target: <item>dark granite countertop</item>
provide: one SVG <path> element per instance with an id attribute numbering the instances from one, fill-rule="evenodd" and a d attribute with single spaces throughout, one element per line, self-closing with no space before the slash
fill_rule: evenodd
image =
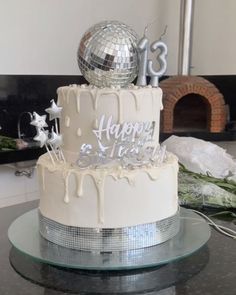
<path id="1" fill-rule="evenodd" d="M 65 269 L 44 264 L 34 261 L 12 248 L 7 237 L 7 231 L 9 226 L 14 219 L 30 209 L 37 207 L 37 201 L 0 209 L 0 295 L 25 295 L 32 294 L 36 295 L 89 294 L 137 294 L 160 295 L 235 295 L 236 293 L 236 241 L 220 234 L 212 229 L 211 238 L 205 246 L 192 255 L 179 261 L 173 262 L 160 267 L 140 270 L 112 272 L 84 271 Z M 218 223 L 236 230 L 236 226 L 233 222 L 217 221 Z M 17 268 L 18 274 L 13 268 Z"/>
<path id="2" fill-rule="evenodd" d="M 40 155 L 41 155 L 46 151 L 42 148 L 28 148 L 26 149 L 19 150 L 5 151 L 0 151 L 0 164 L 4 164 L 17 162 L 33 160 L 38 159 Z"/>

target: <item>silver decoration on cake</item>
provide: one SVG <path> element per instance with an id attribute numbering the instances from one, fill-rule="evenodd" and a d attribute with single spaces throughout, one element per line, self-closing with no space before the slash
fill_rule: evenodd
<path id="1" fill-rule="evenodd" d="M 52 128 L 51 137 L 50 135 L 49 141 L 48 141 L 51 147 L 58 152 L 60 160 L 63 160 L 65 163 L 65 158 L 63 152 L 61 148 L 62 143 L 63 143 L 61 134 L 59 134 L 58 121 L 61 117 L 61 115 L 62 107 L 57 106 L 57 105 L 54 100 L 51 100 L 51 107 L 44 110 L 49 114 L 49 121 L 54 120 L 55 124 L 56 133 L 54 132 L 54 128 Z"/>
<path id="2" fill-rule="evenodd" d="M 48 126 L 46 122 L 46 115 L 39 116 L 41 115 L 37 114 L 39 113 L 33 112 L 33 120 L 29 123 L 32 125 L 36 127 L 37 128 L 41 129 L 45 127 L 49 127 Z"/>
<path id="3" fill-rule="evenodd" d="M 94 129 L 93 132 L 97 140 L 97 145 L 95 146 L 85 143 L 80 146 L 79 158 L 76 163 L 81 168 L 98 168 L 107 165 L 115 164 L 119 163 L 124 168 L 130 168 L 141 167 L 145 165 L 152 164 L 156 165 L 160 164 L 165 160 L 166 152 L 165 147 L 161 147 L 158 143 L 154 144 L 153 135 L 155 126 L 153 122 L 123 122 L 122 124 L 114 123 L 112 116 L 111 116 L 106 119 L 105 115 L 102 115 L 98 125 L 98 129 Z"/>
<path id="4" fill-rule="evenodd" d="M 35 112 L 33 112 L 33 120 L 29 123 L 32 125 L 36 127 L 37 133 L 35 137 L 34 135 L 34 140 L 39 142 L 41 149 L 44 145 L 46 149 L 53 165 L 55 165 L 55 161 L 61 161 L 65 162 L 65 158 L 62 151 L 60 147 L 62 144 L 62 136 L 63 135 L 59 134 L 58 128 L 58 124 L 57 120 L 61 115 L 62 107 L 58 107 L 54 101 L 55 100 L 51 100 L 51 107 L 46 109 L 46 112 L 49 113 L 50 118 L 48 119 L 55 121 L 55 125 L 56 131 L 55 133 L 53 126 L 52 129 L 51 133 L 47 132 L 49 131 L 44 128 L 49 126 L 46 122 L 47 115 L 43 115 L 41 116 Z"/>
<path id="5" fill-rule="evenodd" d="M 55 119 L 57 118 L 61 118 L 61 115 L 62 107 L 58 107 L 54 100 L 51 100 L 51 107 L 44 110 L 49 114 L 49 119 L 50 121 Z"/>
<path id="6" fill-rule="evenodd" d="M 152 43 L 150 48 L 152 52 L 154 52 L 158 50 L 160 50 L 160 54 L 158 55 L 157 60 L 159 62 L 160 66 L 159 70 L 154 70 L 152 60 L 148 60 L 147 69 L 147 71 L 150 77 L 151 77 L 150 84 L 153 87 L 158 87 L 159 85 L 159 77 L 161 77 L 166 71 L 167 67 L 167 63 L 166 59 L 167 53 L 168 52 L 167 47 L 165 43 L 161 41 L 156 41 Z"/>
<path id="7" fill-rule="evenodd" d="M 47 143 L 48 137 L 48 131 L 46 130 L 44 130 L 37 128 L 37 132 L 36 136 L 34 136 L 33 140 L 34 138 L 34 140 L 39 142 L 41 148 Z"/>
<path id="8" fill-rule="evenodd" d="M 138 69 L 138 59 L 137 46 L 138 36 L 129 26 L 117 21 L 103 21 L 93 26 L 88 30 L 86 31 L 81 40 L 77 54 L 78 65 L 83 75 L 89 83 L 98 87 L 126 86 L 134 80 L 137 75 Z"/>
<path id="9" fill-rule="evenodd" d="M 166 59 L 167 53 L 168 52 L 166 44 L 162 41 L 161 42 L 162 36 L 164 36 L 166 32 L 167 26 L 166 27 L 164 32 L 161 36 L 160 39 L 155 41 L 149 47 L 149 41 L 146 35 L 147 30 L 148 26 L 145 27 L 145 28 L 143 37 L 140 39 L 137 45 L 137 49 L 139 58 L 139 68 L 137 81 L 137 85 L 142 86 L 146 86 L 147 84 L 147 75 L 151 76 L 150 85 L 153 87 L 158 87 L 159 85 L 159 77 L 161 77 L 166 71 L 167 67 L 167 63 Z M 159 51 L 157 50 L 161 51 L 158 53 L 157 60 L 159 64 L 159 68 L 158 70 L 154 70 L 153 65 L 153 61 L 150 59 L 148 59 L 148 54 L 149 50 L 152 52 Z"/>
<path id="10" fill-rule="evenodd" d="M 56 244 L 67 248 L 86 251 L 111 252 L 131 250 L 140 249 L 156 245 L 164 242 L 175 236 L 178 232 L 180 227 L 179 211 L 174 215 L 156 222 L 121 228 L 87 228 L 63 225 L 44 216 L 39 212 L 39 229 L 42 236 L 46 239 Z"/>
<path id="11" fill-rule="evenodd" d="M 32 125 L 36 127 L 37 133 L 35 137 L 34 138 L 35 141 L 39 141 L 41 149 L 44 145 L 46 147 L 47 151 L 52 162 L 55 166 L 55 162 L 47 144 L 48 135 L 48 131 L 43 128 L 48 126 L 46 122 L 46 115 L 43 115 L 41 116 L 35 112 L 33 112 L 33 120 L 29 123 Z"/>
<path id="12" fill-rule="evenodd" d="M 144 35 L 139 41 L 137 45 L 138 54 L 139 58 L 139 66 L 137 82 L 136 84 L 140 86 L 146 86 L 147 84 L 147 63 L 148 57 L 149 41 L 147 37 L 146 36 L 147 26 L 144 31 Z"/>
<path id="13" fill-rule="evenodd" d="M 54 149 L 58 149 L 62 144 L 62 135 L 60 134 L 58 134 L 54 132 L 54 129 L 53 126 L 50 134 L 50 137 L 48 138 L 48 142 Z"/>

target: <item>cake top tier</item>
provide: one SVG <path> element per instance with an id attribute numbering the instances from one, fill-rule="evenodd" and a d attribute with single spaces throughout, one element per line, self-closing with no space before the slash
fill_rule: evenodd
<path id="1" fill-rule="evenodd" d="M 159 88 L 153 88 L 150 86 L 142 87 L 131 85 L 127 88 L 113 87 L 115 88 L 99 88 L 89 85 L 72 85 L 58 88 L 58 104 L 62 109 L 62 113 L 60 121 L 60 127 L 63 138 L 63 150 L 67 160 L 72 163 L 75 163 L 81 155 L 81 151 L 87 154 L 92 150 L 98 155 L 103 155 L 107 160 L 108 152 L 111 159 L 117 158 L 121 159 L 124 151 L 135 149 L 135 145 L 138 150 L 148 142 L 152 146 L 157 146 L 159 139 L 159 125 L 160 111 L 162 108 L 162 90 Z"/>

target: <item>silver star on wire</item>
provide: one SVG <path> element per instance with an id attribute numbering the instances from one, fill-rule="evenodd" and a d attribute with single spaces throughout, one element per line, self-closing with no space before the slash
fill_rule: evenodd
<path id="1" fill-rule="evenodd" d="M 54 100 L 51 100 L 51 107 L 46 109 L 45 111 L 49 114 L 49 117 L 50 121 L 57 118 L 60 118 L 61 116 L 62 107 L 58 107 Z"/>
<path id="2" fill-rule="evenodd" d="M 52 127 L 52 133 L 51 131 L 50 137 L 47 142 L 51 145 L 54 146 L 52 147 L 56 149 L 59 148 L 62 144 L 62 135 L 60 134 L 55 133 Z"/>
<path id="3" fill-rule="evenodd" d="M 34 126 L 35 126 L 40 129 L 45 127 L 49 127 L 48 126 L 46 122 L 46 115 L 43 115 L 41 116 L 35 112 L 33 114 L 33 120 L 29 123 Z"/>
<path id="4" fill-rule="evenodd" d="M 40 143 L 40 147 L 42 148 L 46 143 L 48 139 L 48 132 L 47 130 L 45 131 L 40 130 L 42 129 L 37 128 L 37 133 L 35 137 L 33 138 L 35 141 L 39 141 Z"/>

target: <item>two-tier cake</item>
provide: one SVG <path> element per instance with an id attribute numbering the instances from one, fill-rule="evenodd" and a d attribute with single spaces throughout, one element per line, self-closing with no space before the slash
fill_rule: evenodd
<path id="1" fill-rule="evenodd" d="M 160 112 L 162 108 L 162 91 L 159 87 L 145 86 L 136 86 L 131 83 L 123 87 L 116 85 L 108 87 L 99 87 L 92 85 L 72 85 L 58 88 L 57 108 L 61 110 L 60 121 L 60 133 L 63 139 L 63 144 L 61 148 L 54 151 L 57 157 L 52 161 L 53 154 L 50 150 L 39 158 L 37 165 L 38 174 L 40 185 L 40 203 L 39 208 L 40 230 L 41 235 L 48 240 L 59 245 L 79 250 L 92 251 L 116 251 L 136 249 L 152 246 L 168 240 L 178 232 L 179 228 L 177 185 L 178 163 L 177 158 L 159 146 L 159 130 Z"/>

